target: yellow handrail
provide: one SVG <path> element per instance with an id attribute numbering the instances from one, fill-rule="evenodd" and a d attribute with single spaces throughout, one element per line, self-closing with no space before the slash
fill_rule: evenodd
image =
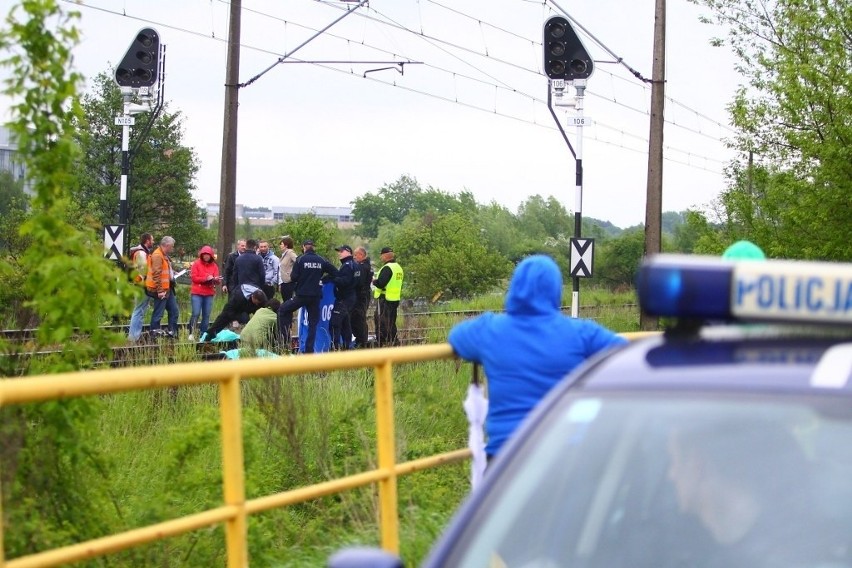
<path id="1" fill-rule="evenodd" d="M 219 383 L 222 449 L 223 489 L 223 506 L 200 513 L 121 533 L 6 561 L 0 545 L 0 568 L 46 567 L 93 558 L 224 522 L 228 568 L 248 567 L 247 542 L 247 515 L 308 500 L 372 483 L 379 483 L 381 542 L 386 550 L 399 552 L 396 476 L 464 459 L 470 455 L 466 449 L 396 465 L 394 441 L 392 365 L 453 358 L 453 352 L 448 344 L 422 346 L 389 348 L 267 359 L 177 364 L 165 366 L 92 371 L 0 380 L 0 406 L 84 396 L 187 385 Z M 295 374 L 371 367 L 375 369 L 378 469 L 315 485 L 247 501 L 245 497 L 240 384 L 243 379 L 276 377 Z"/>

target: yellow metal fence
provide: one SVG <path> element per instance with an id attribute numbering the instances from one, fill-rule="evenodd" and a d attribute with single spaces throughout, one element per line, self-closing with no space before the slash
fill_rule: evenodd
<path id="1" fill-rule="evenodd" d="M 165 366 L 81 372 L 0 380 L 0 406 L 84 396 L 180 386 L 218 383 L 221 426 L 223 485 L 223 505 L 217 508 L 104 537 L 8 560 L 4 558 L 2 526 L 0 529 L 0 568 L 29 568 L 54 566 L 94 558 L 215 525 L 224 523 L 228 568 L 248 567 L 247 544 L 247 519 L 249 515 L 302 502 L 374 483 L 378 483 L 381 542 L 384 550 L 399 552 L 397 488 L 397 476 L 467 459 L 471 454 L 467 448 L 396 464 L 392 365 L 449 359 L 454 356 L 449 344 L 377 349 L 284 358 L 178 364 Z M 317 484 L 246 501 L 243 456 L 241 381 L 296 374 L 370 367 L 374 368 L 377 426 L 377 469 Z M 645 334 L 624 334 L 633 340 Z"/>

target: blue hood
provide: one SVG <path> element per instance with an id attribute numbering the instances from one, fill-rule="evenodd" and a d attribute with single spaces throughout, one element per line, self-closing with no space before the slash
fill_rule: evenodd
<path id="1" fill-rule="evenodd" d="M 563 281 L 559 267 L 550 257 L 542 255 L 535 255 L 524 259 L 515 269 L 509 287 L 505 303 L 506 311 L 510 314 L 549 314 L 560 311 Z"/>

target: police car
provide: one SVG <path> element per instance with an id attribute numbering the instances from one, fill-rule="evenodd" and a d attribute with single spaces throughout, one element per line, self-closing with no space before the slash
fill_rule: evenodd
<path id="1" fill-rule="evenodd" d="M 852 264 L 781 261 L 733 262 L 713 258 L 659 255 L 641 266 L 637 289 L 643 310 L 671 322 L 665 334 L 633 343 L 587 363 L 548 395 L 489 467 L 483 485 L 472 492 L 423 565 L 433 567 L 604 567 L 659 568 L 774 567 L 852 568 Z M 374 566 L 396 566 L 400 563 L 386 556 Z"/>

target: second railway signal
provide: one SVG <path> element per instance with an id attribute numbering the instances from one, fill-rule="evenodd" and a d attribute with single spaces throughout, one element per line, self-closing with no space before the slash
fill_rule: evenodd
<path id="1" fill-rule="evenodd" d="M 594 72 L 594 63 L 591 57 L 567 19 L 561 16 L 555 16 L 550 18 L 545 22 L 543 43 L 544 51 L 544 72 L 551 79 L 563 79 L 567 81 L 572 81 L 576 79 L 586 79 Z"/>
<path id="2" fill-rule="evenodd" d="M 143 28 L 138 33 L 115 71 L 115 80 L 120 87 L 130 87 L 134 88 L 145 87 L 150 87 L 156 84 L 159 78 L 158 73 L 160 61 L 160 39 L 156 30 L 149 28 Z"/>

